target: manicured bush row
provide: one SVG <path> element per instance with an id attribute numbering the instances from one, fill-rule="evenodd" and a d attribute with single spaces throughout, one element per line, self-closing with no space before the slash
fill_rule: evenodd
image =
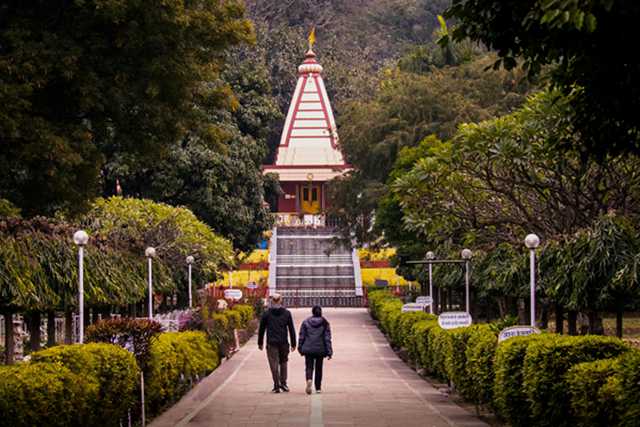
<path id="1" fill-rule="evenodd" d="M 70 425 L 97 426 L 115 426 L 136 400 L 135 393 L 139 372 L 134 357 L 127 351 L 111 344 L 89 344 L 56 347 L 32 354 L 32 361 L 13 366 L 0 368 L 0 411 L 2 415 L 1 424 L 17 427 L 26 426 L 66 426 Z"/>
<path id="2" fill-rule="evenodd" d="M 125 419 L 130 408 L 136 411 L 139 404 L 140 371 L 132 353 L 117 345 L 101 343 L 58 346 L 32 354 L 30 362 L 0 368 L 0 424 L 14 427 L 41 426 L 69 426 L 73 425 L 109 427 L 120 425 L 120 420 Z M 145 392 L 149 414 L 156 414 L 168 404 L 180 398 L 191 386 L 193 382 L 213 371 L 221 363 L 217 346 L 202 330 L 159 334 L 152 342 L 149 359 L 145 371 Z M 243 310 L 235 310 L 240 319 Z"/>
<path id="3" fill-rule="evenodd" d="M 616 358 L 613 358 L 578 364 L 572 367 L 566 377 L 570 393 L 571 414 L 578 426 L 613 426 L 636 427 L 640 425 L 640 351 L 633 349 Z"/>
<path id="4" fill-rule="evenodd" d="M 207 335 L 200 331 L 189 331 L 185 332 L 174 332 L 161 334 L 151 347 L 151 358 L 148 371 L 148 378 L 146 382 L 146 390 L 147 400 L 151 413 L 158 413 L 164 406 L 175 401 L 190 388 L 193 382 L 213 371 L 220 363 L 217 345 L 207 339 Z"/>
<path id="5" fill-rule="evenodd" d="M 380 321 L 380 326 L 394 346 L 404 347 L 413 363 L 431 375 L 449 382 L 466 399 L 474 403 L 490 406 L 498 416 L 514 426 L 538 425 L 543 426 L 640 426 L 640 351 L 630 349 L 623 341 L 613 337 L 593 336 L 572 337 L 546 333 L 525 337 L 515 337 L 498 344 L 497 332 L 502 325 L 479 324 L 464 328 L 445 330 L 439 327 L 434 317 L 424 313 L 400 313 L 402 302 L 385 291 L 372 291 L 369 295 L 369 305 L 372 316 Z"/>

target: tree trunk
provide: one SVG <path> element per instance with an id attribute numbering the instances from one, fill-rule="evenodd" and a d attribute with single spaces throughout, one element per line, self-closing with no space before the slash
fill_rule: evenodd
<path id="1" fill-rule="evenodd" d="M 545 331 L 548 327 L 549 315 L 549 309 L 548 304 L 544 303 L 541 304 L 540 321 L 540 328 L 545 329 Z"/>
<path id="2" fill-rule="evenodd" d="M 623 318 L 624 310 L 622 305 L 619 305 L 616 311 L 616 335 L 618 338 L 622 338 L 623 334 Z"/>
<path id="3" fill-rule="evenodd" d="M 106 320 L 111 319 L 111 306 L 105 306 L 100 310 L 102 320 Z"/>
<path id="4" fill-rule="evenodd" d="M 52 310 L 47 312 L 47 347 L 51 347 L 56 345 L 56 338 L 55 333 L 56 335 L 55 320 L 55 311 Z"/>
<path id="5" fill-rule="evenodd" d="M 64 333 L 64 344 L 72 344 L 73 340 L 73 311 L 69 309 L 65 310 Z"/>
<path id="6" fill-rule="evenodd" d="M 506 317 L 507 313 L 507 309 L 508 303 L 506 299 L 506 297 L 499 297 L 497 298 L 499 313 L 499 315 L 501 319 Z"/>
<path id="7" fill-rule="evenodd" d="M 84 314 L 84 329 L 85 331 L 90 324 L 91 322 L 91 316 L 90 309 L 87 307 L 85 307 Z"/>
<path id="8" fill-rule="evenodd" d="M 29 317 L 29 321 L 30 347 L 31 351 L 34 352 L 39 350 L 41 346 L 41 312 L 35 311 L 30 313 Z"/>
<path id="9" fill-rule="evenodd" d="M 564 312 L 563 308 L 560 304 L 556 303 L 555 306 L 555 318 L 556 322 L 555 327 L 555 332 L 559 334 L 563 334 L 564 332 Z"/>
<path id="10" fill-rule="evenodd" d="M 590 334 L 599 335 L 604 335 L 604 328 L 602 318 L 597 311 L 588 311 L 588 319 L 589 325 L 588 330 Z"/>
<path id="11" fill-rule="evenodd" d="M 4 360 L 7 365 L 13 364 L 14 360 L 14 347 L 15 343 L 14 340 L 13 317 L 13 313 L 8 312 L 3 313 L 5 328 L 5 341 L 4 345 L 5 349 L 4 356 Z"/>
<path id="12" fill-rule="evenodd" d="M 568 333 L 570 335 L 574 336 L 578 334 L 577 331 L 577 315 L 578 313 L 576 311 L 570 310 L 567 315 Z"/>
<path id="13" fill-rule="evenodd" d="M 526 309 L 526 301 L 523 299 L 519 299 L 517 303 L 519 324 L 520 324 L 524 325 L 529 324 L 529 315 Z"/>

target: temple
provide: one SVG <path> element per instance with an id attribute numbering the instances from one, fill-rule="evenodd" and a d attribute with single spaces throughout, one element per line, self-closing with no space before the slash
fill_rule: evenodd
<path id="1" fill-rule="evenodd" d="M 310 47 L 305 56 L 305 60 L 298 68 L 298 79 L 283 129 L 274 164 L 263 167 L 264 173 L 277 173 L 283 192 L 274 208 L 278 215 L 277 220 L 279 225 L 307 225 L 324 226 L 326 220 L 325 213 L 329 203 L 326 196 L 326 183 L 349 169 L 338 146 L 338 134 L 331 105 L 322 76 L 323 67 L 316 61 L 316 55 Z"/>
<path id="2" fill-rule="evenodd" d="M 356 250 L 348 245 L 333 245 L 334 231 L 325 213 L 329 207 L 326 190 L 328 181 L 345 173 L 350 167 L 345 161 L 338 144 L 338 135 L 331 105 L 322 76 L 323 68 L 316 60 L 312 47 L 315 37 L 312 31 L 309 49 L 302 64 L 298 68 L 298 79 L 288 112 L 274 164 L 263 167 L 264 173 L 276 173 L 284 193 L 277 199 L 277 206 L 271 206 L 277 216 L 276 225 L 272 231 L 269 246 L 269 293 L 279 292 L 288 306 L 306 306 L 320 304 L 327 306 L 362 306 L 363 291 L 359 260 Z"/>

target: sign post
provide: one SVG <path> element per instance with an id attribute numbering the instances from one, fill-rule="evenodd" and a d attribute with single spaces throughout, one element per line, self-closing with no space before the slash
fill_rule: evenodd
<path id="1" fill-rule="evenodd" d="M 459 311 L 461 312 L 447 312 L 441 313 L 438 317 L 438 323 L 441 328 L 446 329 L 451 329 L 470 326 L 472 323 L 472 319 L 469 313 Z"/>
<path id="2" fill-rule="evenodd" d="M 527 336 L 535 334 L 539 334 L 542 332 L 538 328 L 531 326 L 511 326 L 513 327 L 508 327 L 504 329 L 499 333 L 498 342 L 501 342 L 510 338 L 518 336 Z"/>

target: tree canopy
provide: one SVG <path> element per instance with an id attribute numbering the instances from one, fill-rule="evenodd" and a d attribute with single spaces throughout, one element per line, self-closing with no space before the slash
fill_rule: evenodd
<path id="1" fill-rule="evenodd" d="M 187 131 L 212 144 L 220 132 L 216 124 L 206 119 L 202 106 L 228 106 L 232 100 L 230 88 L 219 79 L 227 48 L 252 38 L 251 24 L 243 16 L 243 7 L 234 0 L 217 1 L 211 0 L 164 2 L 92 0 L 80 2 L 5 2 L 0 8 L 0 79 L 4 83 L 0 95 L 0 138 L 3 148 L 0 154 L 0 194 L 20 207 L 25 215 L 52 214 L 57 211 L 82 212 L 99 192 L 101 185 L 101 169 L 105 161 L 119 155 L 132 171 L 161 158 Z"/>
<path id="2" fill-rule="evenodd" d="M 571 101 L 573 127 L 582 134 L 580 142 L 590 152 L 600 156 L 610 152 L 640 152 L 640 121 L 637 112 L 640 107 L 640 89 L 636 83 L 640 77 L 640 66 L 634 54 L 629 52 L 623 40 L 634 40 L 640 38 L 640 32 L 636 24 L 640 15 L 640 4 L 632 0 L 590 0 L 584 1 L 570 0 L 556 1 L 540 0 L 524 2 L 517 0 L 454 0 L 445 15 L 456 20 L 458 24 L 452 35 L 457 40 L 468 38 L 483 43 L 500 55 L 495 65 L 513 69 L 521 60 L 532 76 L 539 73 L 543 66 L 550 63 L 553 67 L 552 80 Z"/>

